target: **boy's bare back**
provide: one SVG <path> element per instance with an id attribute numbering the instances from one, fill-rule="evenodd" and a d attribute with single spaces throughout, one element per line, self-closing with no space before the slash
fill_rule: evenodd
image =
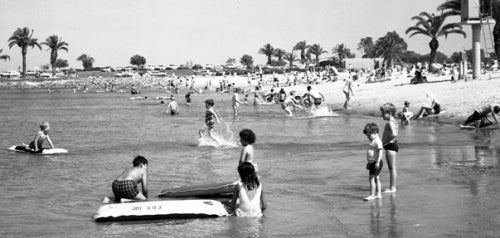
<path id="1" fill-rule="evenodd" d="M 142 182 L 145 175 L 147 175 L 147 171 L 145 168 L 139 167 L 133 167 L 125 170 L 115 179 L 118 180 L 132 180 L 138 183 Z"/>

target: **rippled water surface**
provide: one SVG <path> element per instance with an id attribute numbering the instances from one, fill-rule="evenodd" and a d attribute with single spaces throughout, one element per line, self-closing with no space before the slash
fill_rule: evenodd
<path id="1" fill-rule="evenodd" d="M 500 211 L 498 200 L 500 196 L 500 164 L 499 130 L 462 131 L 451 125 L 443 125 L 433 122 L 419 122 L 400 129 L 400 151 L 398 159 L 399 182 L 397 195 L 384 195 L 382 199 L 374 202 L 363 202 L 361 198 L 368 195 L 368 173 L 365 169 L 365 151 L 367 139 L 361 132 L 366 123 L 375 122 L 382 128 L 384 122 L 380 118 L 352 116 L 310 118 L 303 113 L 289 119 L 278 105 L 254 107 L 245 105 L 240 108 L 240 117 L 233 119 L 229 105 L 230 94 L 205 94 L 194 96 L 191 107 L 183 106 L 183 95 L 178 96 L 181 106 L 181 115 L 174 117 L 165 114 L 166 105 L 160 104 L 158 100 L 130 100 L 130 95 L 125 93 L 79 93 L 65 92 L 49 94 L 35 91 L 0 91 L 1 148 L 0 153 L 1 189 L 0 202 L 0 237 L 136 237 L 137 233 L 145 237 L 273 237 L 280 236 L 291 237 L 442 236 L 492 236 L 500 234 Z M 214 98 L 219 111 L 227 123 L 218 125 L 217 131 L 227 139 L 244 128 L 251 128 L 257 135 L 255 162 L 259 164 L 259 172 L 268 201 L 268 209 L 261 219 L 228 217 L 204 219 L 166 220 L 127 222 L 94 223 L 92 217 L 104 197 L 111 195 L 111 182 L 124 168 L 129 167 L 134 156 L 138 154 L 144 155 L 149 161 L 150 195 L 153 200 L 162 189 L 172 186 L 237 180 L 236 167 L 241 147 L 198 147 L 197 132 L 203 126 L 204 106 L 202 102 L 208 98 Z M 15 153 L 5 149 L 10 146 L 31 141 L 41 121 L 51 122 L 51 137 L 56 147 L 68 149 L 69 154 L 44 156 Z M 383 187 L 388 186 L 388 171 L 386 166 L 381 176 Z M 151 97 L 168 95 L 159 91 L 150 91 L 143 94 Z"/>

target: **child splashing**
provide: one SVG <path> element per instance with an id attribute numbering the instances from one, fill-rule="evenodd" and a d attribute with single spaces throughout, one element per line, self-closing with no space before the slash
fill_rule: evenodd
<path id="1" fill-rule="evenodd" d="M 232 142 L 234 136 L 230 128 L 230 123 L 223 121 L 213 107 L 215 103 L 213 99 L 209 99 L 205 101 L 206 110 L 205 117 L 205 125 L 207 126 L 199 131 L 200 138 L 199 139 L 199 146 L 212 146 L 216 147 L 223 146 L 229 146 L 233 147 L 237 146 L 236 143 Z M 231 135 L 228 141 L 222 137 L 214 133 L 215 125 L 220 123 L 222 120 L 226 125 L 226 130 Z M 207 132 L 206 135 L 204 135 L 204 132 Z"/>

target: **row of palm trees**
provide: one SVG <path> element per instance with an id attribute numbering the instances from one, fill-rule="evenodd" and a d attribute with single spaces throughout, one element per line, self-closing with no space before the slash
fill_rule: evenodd
<path id="1" fill-rule="evenodd" d="M 28 50 L 28 48 L 32 48 L 36 47 L 42 50 L 42 45 L 46 45 L 51 52 L 50 57 L 50 63 L 52 70 L 54 76 L 56 72 L 56 63 L 58 55 L 58 51 L 63 50 L 68 52 L 68 43 L 64 42 L 61 38 L 56 35 L 49 36 L 45 41 L 46 42 L 39 43 L 37 38 L 33 37 L 34 30 L 33 30 L 26 27 L 22 28 L 18 28 L 8 40 L 9 49 L 16 45 L 21 48 L 22 60 L 22 77 L 26 77 L 26 57 Z M 6 55 L 0 55 L 0 59 L 6 60 L 9 59 L 10 61 L 10 56 Z M 0 49 L 0 54 L 2 51 Z"/>
<path id="2" fill-rule="evenodd" d="M 273 56 L 277 58 L 278 63 L 282 62 L 283 59 L 289 62 L 289 66 L 292 67 L 295 61 L 299 60 L 294 52 L 299 50 L 300 54 L 300 63 L 306 63 L 312 61 L 311 55 L 314 55 L 314 62 L 318 63 L 321 55 L 328 52 L 319 44 L 308 45 L 305 40 L 300 41 L 293 47 L 291 52 L 287 52 L 284 50 L 279 48 L 275 48 L 269 43 L 266 44 L 259 49 L 259 53 L 265 55 L 267 58 L 267 64 L 271 66 Z M 331 51 L 341 60 L 350 57 L 354 57 L 350 50 L 343 44 L 339 44 Z"/>

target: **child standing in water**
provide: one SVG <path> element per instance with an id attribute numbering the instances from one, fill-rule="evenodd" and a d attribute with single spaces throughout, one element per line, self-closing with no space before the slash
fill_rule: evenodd
<path id="1" fill-rule="evenodd" d="M 254 154 L 254 149 L 253 144 L 254 144 L 256 140 L 256 136 L 254 132 L 252 130 L 248 129 L 243 129 L 239 134 L 241 143 L 244 148 L 242 149 L 239 161 L 239 165 L 240 165 L 245 162 L 248 162 L 253 164 L 255 168 L 256 172 L 258 169 L 257 165 L 253 162 Z"/>
<path id="2" fill-rule="evenodd" d="M 240 176 L 240 180 L 235 187 L 231 207 L 234 208 L 236 215 L 242 217 L 258 217 L 262 216 L 262 212 L 268 207 L 265 201 L 261 183 L 260 183 L 254 167 L 252 163 L 248 162 L 244 162 L 238 166 L 238 172 Z"/>
<path id="3" fill-rule="evenodd" d="M 205 101 L 206 110 L 205 115 L 205 123 L 207 128 L 208 134 L 211 138 L 214 138 L 212 133 L 216 123 L 220 123 L 219 117 L 218 116 L 213 107 L 214 105 L 214 100 L 210 99 L 209 99 Z M 200 139 L 203 135 L 203 129 L 199 131 Z"/>
<path id="4" fill-rule="evenodd" d="M 390 174 L 390 188 L 385 190 L 384 193 L 395 193 L 397 189 L 396 188 L 397 171 L 396 168 L 396 160 L 397 154 L 399 150 L 397 141 L 398 131 L 398 125 L 394 117 L 396 110 L 395 106 L 391 103 L 386 103 L 380 107 L 381 113 L 382 118 L 387 121 L 384 130 L 382 137 L 382 141 L 384 148 L 386 151 L 386 159 Z"/>
<path id="5" fill-rule="evenodd" d="M 401 114 L 397 114 L 400 116 L 401 120 L 401 124 L 404 125 L 408 125 L 410 124 L 410 120 L 413 116 L 413 114 L 410 110 L 409 112 L 410 103 L 409 101 L 405 101 L 404 104 L 404 106 L 402 110 Z"/>
<path id="6" fill-rule="evenodd" d="M 30 151 L 38 153 L 41 153 L 43 150 L 42 146 L 45 141 L 47 141 L 51 149 L 54 149 L 54 146 L 48 134 L 50 129 L 50 126 L 48 122 L 42 122 L 40 126 L 40 131 L 37 132 L 35 136 L 33 141 L 28 145 L 23 144 L 22 146 L 19 146 L 15 149 L 19 150 Z"/>
<path id="7" fill-rule="evenodd" d="M 232 104 L 234 116 L 238 116 L 238 109 L 240 104 L 242 104 L 244 103 L 240 101 L 239 97 L 238 90 L 236 90 L 235 89 L 234 94 L 232 98 Z"/>
<path id="8" fill-rule="evenodd" d="M 125 170 L 113 181 L 112 186 L 112 190 L 115 197 L 115 202 L 120 202 L 122 198 L 126 199 L 141 200 L 147 200 L 148 195 L 147 180 L 147 171 L 148 161 L 142 156 L 136 156 L 133 161 L 133 167 Z M 142 194 L 138 189 L 136 184 L 141 183 L 142 189 Z"/>
<path id="9" fill-rule="evenodd" d="M 367 137 L 371 141 L 367 150 L 367 161 L 366 169 L 369 170 L 370 195 L 362 199 L 367 201 L 381 198 L 381 185 L 379 175 L 382 169 L 383 165 L 382 157 L 383 151 L 383 146 L 381 141 L 378 135 L 379 130 L 378 126 L 374 123 L 369 123 L 364 128 L 363 132 Z"/>

